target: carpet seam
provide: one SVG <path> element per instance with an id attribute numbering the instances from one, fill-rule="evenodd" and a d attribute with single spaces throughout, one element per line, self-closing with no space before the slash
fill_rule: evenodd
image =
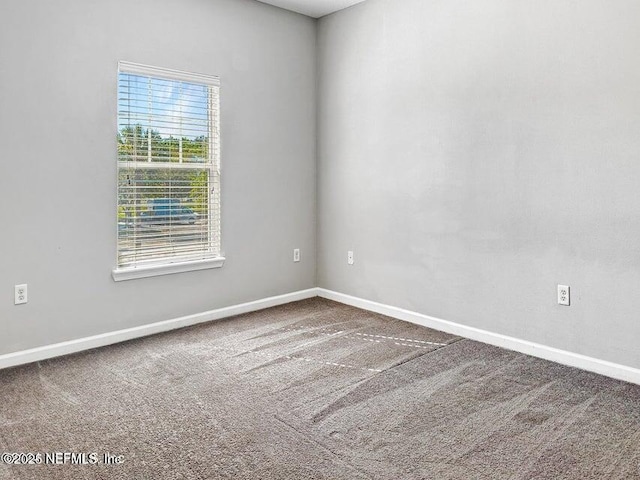
<path id="1" fill-rule="evenodd" d="M 432 350 L 421 353 L 413 357 L 395 364 L 388 368 L 383 370 L 379 373 L 387 372 L 393 370 L 398 367 L 405 365 L 421 358 L 429 355 L 441 350 L 445 349 L 450 346 L 458 343 L 462 341 L 468 341 L 470 340 L 463 337 L 455 340 L 441 347 L 436 348 Z"/>

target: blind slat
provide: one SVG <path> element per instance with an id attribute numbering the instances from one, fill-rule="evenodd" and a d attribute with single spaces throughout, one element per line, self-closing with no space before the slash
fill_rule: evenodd
<path id="1" fill-rule="evenodd" d="M 177 73 L 164 69 L 121 63 L 118 88 L 118 268 L 211 258 L 220 256 L 219 91 L 217 78 Z"/>

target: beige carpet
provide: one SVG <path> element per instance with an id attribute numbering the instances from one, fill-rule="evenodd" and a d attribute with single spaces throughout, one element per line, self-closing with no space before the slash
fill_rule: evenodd
<path id="1" fill-rule="evenodd" d="M 0 479 L 394 479 L 640 479 L 640 391 L 638 387 L 405 323 L 321 299 L 313 299 L 238 317 L 0 372 L 0 452 L 97 453 L 98 465 L 7 465 L 0 462 Z M 125 463 L 109 466 L 102 464 L 103 454 L 121 455 Z"/>

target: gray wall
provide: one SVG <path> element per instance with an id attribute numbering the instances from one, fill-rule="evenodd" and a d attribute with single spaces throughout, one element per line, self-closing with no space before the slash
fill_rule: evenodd
<path id="1" fill-rule="evenodd" d="M 640 232 L 640 3 L 636 0 L 482 0 L 372 0 L 322 19 L 319 25 L 318 270 L 319 286 L 472 326 L 640 368 L 640 254 L 638 248 Z M 556 306 L 556 284 L 572 286 L 573 307 Z M 355 249 L 356 266 L 346 266 L 346 250 Z"/>
<path id="2" fill-rule="evenodd" d="M 315 129 L 316 39 L 315 20 L 249 0 L 29 0 L 3 0 L 0 11 L 0 191 L 3 206 L 0 215 L 0 354 L 154 322 L 311 287 L 315 285 Z M 116 76 L 118 59 L 221 76 L 223 199 L 223 248 L 228 260 L 222 269 L 114 283 L 110 276 L 116 257 Z M 30 301 L 26 306 L 13 306 L 13 285 L 28 282 Z M 302 248 L 303 261 L 298 265 L 291 262 L 294 247 Z"/>
<path id="3" fill-rule="evenodd" d="M 4 201 L 0 216 L 0 354 L 177 317 L 315 286 L 316 210 L 319 286 L 639 368 L 640 259 L 636 246 L 640 233 L 640 56 L 640 4 L 634 0 L 541 1 L 507 0 L 462 1 L 372 0 L 319 21 L 317 67 L 315 21 L 249 0 L 66 0 L 61 2 L 4 0 L 0 13 L 0 192 Z M 222 76 L 223 243 L 227 261 L 223 269 L 114 283 L 109 275 L 115 259 L 115 162 L 116 66 L 119 59 Z M 554 304 L 557 283 L 572 285 L 573 305 L 567 309 Z M 13 306 L 13 284 L 29 283 L 30 303 L 25 306 Z M 318 123 L 318 201 L 316 206 L 316 119 Z M 290 262 L 294 247 L 302 248 L 303 263 Z M 356 251 L 356 266 L 346 265 L 346 250 Z M 314 93 L 319 78 L 318 111 Z"/>

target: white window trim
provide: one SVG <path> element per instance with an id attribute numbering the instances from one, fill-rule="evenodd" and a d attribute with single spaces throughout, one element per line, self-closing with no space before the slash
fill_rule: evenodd
<path id="1" fill-rule="evenodd" d="M 142 265 L 130 267 L 112 269 L 112 277 L 115 282 L 119 282 L 137 279 L 210 269 L 222 268 L 226 259 L 222 256 L 200 260 L 181 260 L 178 258 L 172 259 L 172 263 L 166 263 L 151 265 Z M 217 87 L 221 87 L 219 77 L 176 70 L 123 61 L 118 61 L 118 72 L 125 71 L 129 73 L 147 76 L 153 76 L 165 79 L 199 83 Z"/>
<path id="2" fill-rule="evenodd" d="M 186 272 L 203 270 L 208 269 L 221 268 L 224 264 L 225 260 L 224 256 L 211 259 L 164 264 L 143 266 L 117 269 L 112 269 L 112 277 L 114 281 L 118 282 L 142 278 L 174 274 Z"/>

